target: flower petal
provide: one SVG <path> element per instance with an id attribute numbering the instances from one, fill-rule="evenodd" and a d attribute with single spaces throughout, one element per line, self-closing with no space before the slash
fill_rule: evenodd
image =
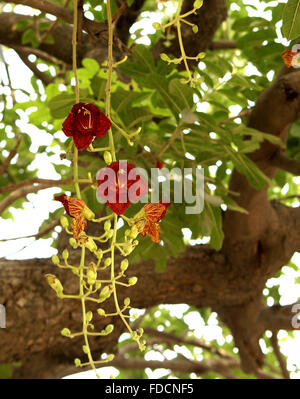
<path id="1" fill-rule="evenodd" d="M 119 215 L 124 214 L 124 213 L 129 206 L 130 206 L 130 202 L 129 201 L 125 203 L 121 203 L 115 202 L 116 203 L 108 202 L 107 200 L 107 204 L 113 212 Z"/>
<path id="2" fill-rule="evenodd" d="M 75 218 L 72 220 L 71 225 L 73 232 L 73 238 L 79 241 L 81 234 L 81 233 L 85 231 L 87 224 L 86 220 L 81 216 L 77 218 Z"/>
<path id="3" fill-rule="evenodd" d="M 110 128 L 111 126 L 111 121 L 107 118 L 105 114 L 100 111 L 96 119 L 94 127 L 94 131 L 93 133 L 95 136 L 100 138 L 103 137 Z"/>
<path id="4" fill-rule="evenodd" d="M 54 197 L 55 200 L 62 202 L 63 205 L 68 215 L 74 218 L 80 217 L 82 213 L 86 207 L 86 206 L 83 200 L 75 198 L 73 198 L 64 194 L 63 195 L 57 196 Z"/>
<path id="5" fill-rule="evenodd" d="M 160 225 L 157 223 L 152 223 L 151 221 L 147 220 L 147 222 L 146 222 L 143 230 L 141 233 L 142 236 L 149 235 L 150 235 L 152 241 L 155 242 L 160 242 L 159 234 L 160 232 Z"/>
<path id="6" fill-rule="evenodd" d="M 94 138 L 93 134 L 87 133 L 76 132 L 73 136 L 74 143 L 77 149 L 80 150 L 87 148 L 92 142 Z"/>
<path id="7" fill-rule="evenodd" d="M 69 113 L 67 117 L 63 123 L 62 126 L 62 131 L 66 134 L 64 135 L 69 136 L 67 137 L 73 136 L 74 132 L 76 131 L 75 126 L 75 122 L 74 115 L 71 113 Z"/>

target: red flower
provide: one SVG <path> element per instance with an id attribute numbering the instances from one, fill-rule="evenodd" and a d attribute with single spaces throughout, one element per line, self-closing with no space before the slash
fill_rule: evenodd
<path id="1" fill-rule="evenodd" d="M 297 54 L 297 52 L 293 52 L 293 51 L 289 49 L 285 49 L 281 54 L 281 56 L 286 66 L 289 68 L 293 65 L 293 59 Z"/>
<path id="2" fill-rule="evenodd" d="M 139 213 L 135 215 L 134 220 L 134 224 L 133 228 L 135 228 L 142 236 L 149 235 L 153 242 L 160 242 L 159 234 L 160 230 L 160 226 L 158 222 L 163 218 L 164 218 L 166 213 L 167 207 L 171 205 L 171 203 L 162 203 L 162 200 L 157 203 L 150 203 L 145 205 Z"/>
<path id="3" fill-rule="evenodd" d="M 164 167 L 164 163 L 160 161 L 157 161 L 156 163 L 156 167 L 160 169 L 162 169 Z"/>
<path id="4" fill-rule="evenodd" d="M 59 196 L 54 197 L 55 200 L 62 202 L 66 211 L 68 215 L 72 217 L 73 219 L 71 223 L 71 227 L 73 232 L 73 236 L 78 242 L 80 238 L 87 240 L 81 233 L 85 231 L 87 224 L 86 219 L 91 220 L 95 217 L 94 213 L 88 208 L 83 200 L 71 197 L 64 194 Z"/>
<path id="5" fill-rule="evenodd" d="M 102 113 L 98 107 L 92 104 L 80 103 L 75 104 L 65 120 L 62 125 L 62 129 L 66 136 L 73 136 L 74 143 L 78 150 L 81 150 L 88 147 L 91 144 L 95 137 L 103 137 L 109 129 L 111 125 L 111 121 Z"/>
<path id="6" fill-rule="evenodd" d="M 79 199 L 73 198 L 64 194 L 59 196 L 54 197 L 55 200 L 62 202 L 66 211 L 68 215 L 74 218 L 80 217 L 83 211 L 86 206 L 83 200 Z"/>
<path id="7" fill-rule="evenodd" d="M 138 201 L 140 197 L 146 194 L 148 190 L 147 183 L 138 175 L 134 166 L 126 161 L 117 162 L 112 163 L 105 168 L 100 170 L 97 175 L 98 187 L 97 193 L 101 199 L 106 200 L 106 204 L 112 209 L 112 211 L 119 215 L 123 214 L 130 205 L 131 201 Z"/>

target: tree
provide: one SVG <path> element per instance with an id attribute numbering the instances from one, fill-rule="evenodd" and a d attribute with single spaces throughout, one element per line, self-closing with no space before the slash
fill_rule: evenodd
<path id="1" fill-rule="evenodd" d="M 159 161 L 169 168 L 203 168 L 205 177 L 205 198 L 203 211 L 196 215 L 187 215 L 183 204 L 172 203 L 161 223 L 161 235 L 164 245 L 153 243 L 149 237 L 139 238 L 139 244 L 130 256 L 127 277 L 137 276 L 139 282 L 133 287 L 120 286 L 118 293 L 120 302 L 129 296 L 133 307 L 146 310 L 133 324 L 134 328 L 143 327 L 148 349 L 163 350 L 184 344 L 193 354 L 196 347 L 202 350 L 203 360 L 190 360 L 179 354 L 172 360 L 146 362 L 134 341 L 126 340 L 118 344 L 118 337 L 127 329 L 117 317 L 94 318 L 95 329 L 102 330 L 109 322 L 114 324 L 114 332 L 90 342 L 92 352 L 98 356 L 103 352 L 116 354 L 111 364 L 121 369 L 123 378 L 144 378 L 144 367 L 157 368 L 164 367 L 180 378 L 194 374 L 209 378 L 290 378 L 277 338 L 278 330 L 296 330 L 299 323 L 292 323 L 296 305 L 280 306 L 279 282 L 263 294 L 269 278 L 280 279 L 283 266 L 298 269 L 290 259 L 299 249 L 300 209 L 294 201 L 300 192 L 293 177 L 299 174 L 299 116 L 300 71 L 284 65 L 280 55 L 285 48 L 277 39 L 276 25 L 282 18 L 284 5 L 267 2 L 265 10 L 272 17 L 253 16 L 241 0 L 208 0 L 175 2 L 175 22 L 162 29 L 170 20 L 163 1 L 124 1 L 112 0 L 114 74 L 111 89 L 111 116 L 123 130 L 124 138 L 113 125 L 117 159 L 125 159 L 149 170 Z M 64 192 L 74 192 L 72 170 L 63 159 L 71 160 L 70 138 L 66 141 L 60 127 L 75 101 L 72 67 L 73 5 L 67 0 L 14 0 L 11 11 L 0 14 L 0 35 L 4 66 L 6 48 L 13 49 L 33 74 L 31 83 L 36 95 L 34 101 L 26 91 L 27 101 L 15 102 L 16 88 L 7 71 L 8 80 L 0 83 L 9 89 L 3 97 L 1 135 L 6 151 L 0 157 L 0 212 L 2 218 L 11 218 L 10 208 L 21 208 L 28 195 L 52 187 L 61 187 Z M 0 363 L 7 374 L 13 368 L 13 377 L 32 378 L 58 378 L 77 371 L 72 360 L 82 357 L 82 337 L 68 339 L 59 335 L 62 327 L 76 332 L 81 319 L 80 304 L 74 300 L 60 300 L 47 285 L 44 275 L 56 273 L 66 292 L 76 292 L 78 281 L 63 269 L 57 271 L 50 259 L 8 260 L 1 258 L 0 263 L 0 303 L 6 306 L 7 328 L 0 331 Z M 103 110 L 106 96 L 108 32 L 107 15 L 104 2 L 78 1 L 77 36 L 77 57 L 81 101 L 96 104 Z M 224 336 L 234 336 L 222 345 L 195 338 L 184 321 L 172 316 L 164 309 L 157 313 L 157 306 L 163 304 L 188 304 L 188 311 L 199 312 L 205 323 L 215 311 Z M 48 153 L 49 164 L 58 144 L 63 162 L 54 164 L 61 180 L 42 179 L 29 166 L 39 153 Z M 31 138 L 17 126 L 23 111 L 27 112 L 29 123 L 53 135 L 53 147 L 40 146 L 34 155 L 30 150 Z M 135 23 L 155 11 L 158 7 L 163 11 L 162 26 L 155 23 L 149 46 L 136 43 L 144 33 L 137 29 L 132 37 L 129 30 Z M 85 150 L 79 156 L 79 177 L 87 179 L 87 170 L 94 184 L 97 171 L 106 164 L 99 155 Z M 108 207 L 97 202 L 94 190 L 87 180 L 80 183 L 83 201 L 100 217 L 105 217 Z M 35 238 L 51 237 L 65 211 L 61 206 L 45 220 Z M 59 253 L 68 247 L 70 262 L 79 263 L 80 252 L 69 246 L 67 233 L 62 231 L 56 243 Z M 209 236 L 209 243 L 192 245 L 183 237 L 182 229 L 190 228 L 192 240 Z M 17 3 L 39 11 L 32 16 L 17 13 Z M 125 214 L 131 218 L 140 208 L 140 204 L 132 205 Z M 128 145 L 128 135 L 140 127 L 142 132 L 130 139 L 134 146 Z M 87 232 L 96 235 L 94 224 L 89 222 Z M 268 354 L 262 353 L 260 339 L 266 343 Z M 230 114 L 231 106 L 238 106 L 238 115 Z M 105 311 L 112 312 L 113 304 L 108 300 Z M 257 69 L 251 74 L 245 72 L 250 64 Z M 185 16 L 186 23 L 179 18 L 195 8 L 194 12 Z M 106 136 L 101 143 L 104 147 L 109 144 Z M 124 258 L 116 255 L 116 266 Z M 273 306 L 266 301 L 273 297 Z"/>

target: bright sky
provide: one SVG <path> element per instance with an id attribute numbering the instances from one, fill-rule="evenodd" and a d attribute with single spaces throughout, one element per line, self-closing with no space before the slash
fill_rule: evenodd
<path id="1" fill-rule="evenodd" d="M 43 190 L 36 194 L 27 195 L 29 202 L 24 204 L 24 209 L 11 209 L 15 221 L 0 219 L 1 226 L 0 239 L 4 239 L 28 235 L 37 233 L 41 220 L 47 218 L 48 214 L 58 208 L 59 204 L 52 200 L 54 194 L 60 192 L 59 187 Z M 31 238 L 16 241 L 0 242 L 0 257 L 5 256 L 9 259 L 23 259 L 35 257 L 48 257 L 57 252 L 50 246 L 52 239 L 35 241 Z M 224 341 L 221 328 L 217 324 L 215 312 L 211 316 L 206 326 L 198 312 L 193 312 L 185 316 L 190 328 L 194 333 L 196 337 L 201 337 L 209 341 L 216 339 L 221 346 Z M 31 92 L 30 80 L 32 73 L 23 64 L 13 50 L 4 50 L 5 58 L 9 65 L 9 71 L 14 88 L 21 88 Z M 299 350 L 295 350 L 300 347 L 300 331 L 295 333 L 295 341 L 288 337 L 286 331 L 280 331 L 280 345 L 283 353 L 288 356 L 288 368 L 291 372 L 292 378 L 300 378 L 300 372 L 295 373 L 295 365 L 300 368 Z M 282 297 L 280 303 L 284 305 L 297 301 L 299 296 L 299 290 L 294 278 L 300 277 L 300 273 L 285 267 L 284 274 L 280 279 L 281 286 L 280 291 Z M 19 126 L 32 137 L 32 152 L 39 145 L 46 145 L 51 143 L 53 137 L 48 133 L 40 130 L 29 124 L 25 113 L 23 113 L 22 121 Z M 33 169 L 39 167 L 38 177 L 58 180 L 59 176 L 49 162 L 47 155 L 39 154 L 37 158 L 32 165 Z M 161 20 L 162 12 L 151 16 L 145 13 L 143 22 L 137 23 L 132 29 L 132 33 L 137 29 L 143 27 L 142 35 L 145 37 L 138 40 L 147 44 L 147 35 L 153 32 L 152 22 Z M 167 308 L 177 317 L 181 317 L 183 312 L 187 310 L 187 305 L 161 306 Z M 102 378 L 109 378 L 112 374 L 115 378 L 119 374 L 115 368 L 107 367 L 98 371 Z M 158 378 L 167 372 L 162 369 L 154 371 L 147 369 L 146 371 L 149 378 Z M 146 360 L 163 360 L 163 356 L 157 352 L 151 351 L 146 356 Z M 251 4 L 255 3 L 260 7 L 257 14 L 261 15 L 264 6 L 263 2 L 250 0 L 246 3 Z M 32 13 L 28 7 L 17 6 L 15 10 L 21 13 Z M 80 373 L 80 378 L 96 378 L 93 372 Z M 16 90 L 16 98 L 18 102 L 26 101 L 22 92 Z M 192 357 L 188 350 L 177 346 L 176 351 L 182 353 L 188 357 Z M 176 356 L 173 351 L 167 350 L 164 354 L 167 359 L 171 359 Z M 233 115 L 239 114 L 240 106 L 235 106 L 230 110 Z M 247 68 L 247 73 L 252 74 L 256 73 L 255 69 L 250 63 Z M 300 265 L 300 254 L 294 254 L 293 262 Z M 270 279 L 267 284 L 267 289 L 272 287 L 275 279 Z M 0 69 L 1 76 L 5 76 L 5 70 L 1 62 Z M 184 229 L 186 239 L 190 237 L 190 229 Z M 205 112 L 207 104 L 201 104 L 201 110 Z M 10 5 L 6 5 L 3 11 L 10 11 Z M 61 162 L 57 154 L 52 160 Z M 170 13 L 172 8 L 172 3 L 167 3 Z M 202 361 L 201 349 L 197 360 Z M 249 7 L 249 14 L 257 13 Z M 208 242 L 204 239 L 192 243 Z M 66 378 L 79 378 L 78 374 Z M 123 334 L 120 339 L 125 339 L 127 335 Z M 294 180 L 300 184 L 300 177 Z M 56 231 L 60 232 L 60 227 L 56 227 Z M 3 145 L 0 140 L 0 150 Z M 269 307 L 274 303 L 268 302 Z M 300 206 L 298 202 L 293 206 Z M 279 40 L 283 39 L 279 35 Z"/>

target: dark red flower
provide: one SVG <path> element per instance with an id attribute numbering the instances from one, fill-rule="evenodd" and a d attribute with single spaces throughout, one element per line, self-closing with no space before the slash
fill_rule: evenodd
<path id="1" fill-rule="evenodd" d="M 97 191 L 100 198 L 106 200 L 106 204 L 112 209 L 112 211 L 119 215 L 123 214 L 132 201 L 137 201 L 148 192 L 148 187 L 146 181 L 142 179 L 140 175 L 138 175 L 135 166 L 125 161 L 111 163 L 109 166 L 100 170 L 97 175 L 98 189 Z"/>
<path id="2" fill-rule="evenodd" d="M 74 105 L 62 125 L 62 130 L 68 137 L 73 136 L 74 143 L 78 150 L 81 150 L 88 147 L 91 144 L 95 137 L 103 137 L 109 129 L 111 125 L 111 121 L 102 113 L 98 107 L 92 104 L 80 103 Z"/>
<path id="3" fill-rule="evenodd" d="M 281 58 L 282 58 L 286 66 L 289 68 L 293 65 L 293 59 L 297 54 L 297 52 L 293 52 L 293 51 L 289 49 L 285 49 L 281 54 Z"/>
<path id="4" fill-rule="evenodd" d="M 156 167 L 160 169 L 162 169 L 164 167 L 164 163 L 160 161 L 157 161 L 156 163 Z"/>

